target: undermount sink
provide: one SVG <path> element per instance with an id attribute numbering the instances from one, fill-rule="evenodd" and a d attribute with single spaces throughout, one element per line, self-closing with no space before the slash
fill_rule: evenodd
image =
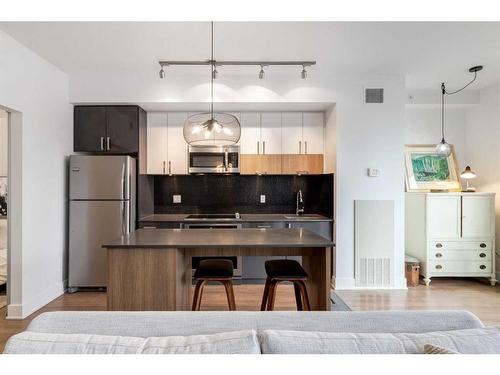
<path id="1" fill-rule="evenodd" d="M 284 215 L 285 219 L 292 220 L 309 220 L 318 219 L 318 215 L 310 215 L 304 214 L 306 215 L 290 215 L 288 216 Z"/>

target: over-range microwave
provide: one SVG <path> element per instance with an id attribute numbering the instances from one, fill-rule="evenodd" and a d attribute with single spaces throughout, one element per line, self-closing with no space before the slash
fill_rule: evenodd
<path id="1" fill-rule="evenodd" d="M 189 146 L 188 153 L 188 170 L 190 174 L 220 173 L 225 174 L 236 174 L 240 173 L 240 150 L 239 146 Z"/>

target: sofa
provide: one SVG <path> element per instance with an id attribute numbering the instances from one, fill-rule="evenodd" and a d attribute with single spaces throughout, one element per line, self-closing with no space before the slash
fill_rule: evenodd
<path id="1" fill-rule="evenodd" d="M 485 327 L 475 315 L 466 311 L 400 311 L 342 312 L 251 312 L 239 311 L 235 312 L 49 312 L 40 315 L 32 321 L 25 331 L 13 336 L 8 340 L 4 353 L 11 354 L 67 353 L 71 354 L 88 353 L 113 354 L 185 353 L 236 354 L 357 354 L 400 354 L 423 353 L 427 344 L 456 353 L 500 353 L 500 329 L 496 327 Z"/>

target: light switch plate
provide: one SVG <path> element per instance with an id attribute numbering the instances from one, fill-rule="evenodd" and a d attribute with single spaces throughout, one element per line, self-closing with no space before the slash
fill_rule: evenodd
<path id="1" fill-rule="evenodd" d="M 266 203 L 266 195 L 260 195 L 260 203 Z"/>
<path id="2" fill-rule="evenodd" d="M 380 170 L 377 168 L 368 168 L 367 172 L 369 177 L 379 177 L 380 175 Z"/>
<path id="3" fill-rule="evenodd" d="M 173 195 L 173 203 L 181 203 L 181 195 Z"/>

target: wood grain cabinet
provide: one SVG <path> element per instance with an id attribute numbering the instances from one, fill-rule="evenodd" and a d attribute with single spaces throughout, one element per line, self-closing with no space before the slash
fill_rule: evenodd
<path id="1" fill-rule="evenodd" d="M 421 263 L 420 271 L 427 286 L 430 282 L 432 277 L 488 277 L 493 286 L 495 282 L 495 195 L 491 193 L 406 193 L 406 253 L 419 259 Z"/>
<path id="2" fill-rule="evenodd" d="M 241 154 L 240 158 L 241 162 L 240 173 L 243 174 L 282 174 L 282 155 L 273 155 L 245 154 Z"/>
<path id="3" fill-rule="evenodd" d="M 139 131 L 141 120 L 145 112 L 139 106 L 74 106 L 74 152 L 81 152 L 105 153 L 118 154 L 134 154 L 139 152 Z"/>
<path id="4" fill-rule="evenodd" d="M 149 112 L 147 115 L 148 126 L 147 131 L 147 174 L 188 174 L 187 157 L 187 144 L 184 139 L 183 132 L 184 123 L 189 113 L 183 112 Z"/>

